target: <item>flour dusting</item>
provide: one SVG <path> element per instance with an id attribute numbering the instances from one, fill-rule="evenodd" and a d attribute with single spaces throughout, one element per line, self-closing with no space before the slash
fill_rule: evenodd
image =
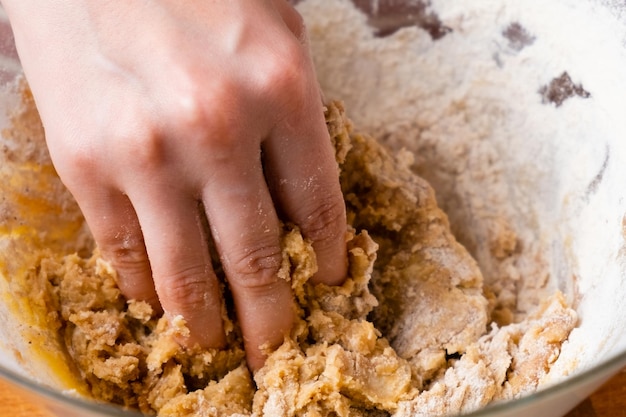
<path id="1" fill-rule="evenodd" d="M 406 148 L 415 154 L 414 170 L 429 181 L 437 191 L 438 201 L 450 217 L 454 233 L 478 260 L 488 287 L 498 296 L 493 316 L 500 324 L 520 320 L 557 286 L 573 301 L 575 290 L 568 267 L 549 258 L 550 230 L 541 230 L 547 222 L 538 220 L 535 196 L 547 203 L 540 216 L 554 216 L 555 223 L 565 213 L 555 213 L 552 208 L 567 195 L 550 195 L 556 188 L 580 194 L 579 183 L 591 183 L 607 159 L 604 138 L 623 134 L 624 122 L 616 126 L 626 87 L 626 54 L 621 46 L 626 27 L 606 10 L 589 1 L 491 0 L 478 2 L 445 0 L 406 3 L 424 3 L 427 10 L 448 31 L 436 40 L 428 30 L 413 24 L 381 38 L 368 23 L 368 18 L 348 0 L 307 0 L 298 5 L 308 24 L 317 72 L 327 98 L 343 100 L 355 125 L 397 150 Z M 560 160 L 574 157 L 553 145 L 557 141 L 572 142 L 571 152 L 585 152 L 594 156 L 578 170 L 558 179 L 562 184 L 545 183 L 560 166 Z M 381 13 L 383 1 L 356 1 L 357 4 L 372 3 L 375 12 Z M 528 159 L 535 162 L 532 170 L 526 167 Z M 534 196 L 523 190 L 536 189 Z"/>
<path id="2" fill-rule="evenodd" d="M 626 93 L 623 13 L 609 13 L 605 6 L 624 7 L 611 0 L 541 0 L 513 1 L 409 0 L 401 4 L 391 0 L 302 0 L 296 5 L 305 18 L 319 79 L 327 101 L 326 123 L 337 154 L 351 233 L 349 277 L 344 285 L 332 288 L 307 282 L 317 269 L 312 248 L 295 227 L 285 226 L 281 274 L 290 277 L 298 304 L 298 320 L 291 334 L 254 376 L 247 369 L 241 333 L 233 309 L 223 312 L 230 329 L 227 349 L 183 349 L 175 340 L 187 331 L 182 317 L 171 322 L 159 316 L 145 303 L 125 300 L 117 288 L 115 271 L 95 254 L 67 254 L 83 230 L 79 210 L 60 183 L 45 152 L 43 131 L 26 84 L 22 85 L 23 100 L 4 135 L 11 144 L 31 143 L 31 148 L 6 146 L 0 156 L 7 229 L 28 224 L 38 232 L 31 235 L 9 234 L 12 256 L 2 261 L 13 268 L 10 294 L 49 327 L 33 327 L 27 343 L 45 341 L 57 364 L 67 365 L 81 394 L 163 416 L 426 416 L 468 413 L 494 403 L 524 397 L 566 377 L 586 354 L 581 341 L 603 334 L 577 331 L 595 319 L 583 315 L 587 292 L 612 291 L 580 277 L 595 265 L 576 255 L 583 251 L 590 260 L 613 256 L 591 232 L 611 229 L 614 220 L 595 215 L 605 204 L 607 178 L 616 178 L 616 166 L 626 158 L 626 124 L 622 122 Z M 626 253 L 626 222 L 619 213 L 620 231 L 604 239 Z M 38 209 L 47 204 L 64 214 L 53 221 Z M 570 229 L 580 225 L 579 236 Z"/>

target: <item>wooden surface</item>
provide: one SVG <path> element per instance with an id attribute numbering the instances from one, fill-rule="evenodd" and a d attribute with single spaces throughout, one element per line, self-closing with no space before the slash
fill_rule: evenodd
<path id="1" fill-rule="evenodd" d="M 4 381 L 0 380 L 0 416 L 15 417 L 64 417 L 62 416 L 55 416 L 44 408 L 31 399 L 26 397 L 20 392 L 8 386 Z"/>
<path id="2" fill-rule="evenodd" d="M 597 391 L 566 416 L 567 417 L 626 417 L 626 367 Z M 28 399 L 21 393 L 16 391 L 0 380 L 0 416 L 17 417 L 55 417 L 54 415 L 33 401 Z"/>
<path id="3" fill-rule="evenodd" d="M 626 417 L 626 368 L 625 368 L 610 380 L 591 396 L 580 404 L 577 408 L 571 411 L 566 417 Z"/>

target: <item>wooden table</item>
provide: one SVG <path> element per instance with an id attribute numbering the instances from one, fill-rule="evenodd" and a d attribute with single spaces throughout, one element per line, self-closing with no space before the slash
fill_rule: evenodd
<path id="1" fill-rule="evenodd" d="M 597 391 L 569 413 L 566 417 L 626 417 L 626 368 L 625 368 L 605 384 Z"/>
<path id="2" fill-rule="evenodd" d="M 565 417 L 626 417 L 626 367 L 621 372 L 614 377 Z M 40 406 L 29 401 L 4 383 L 0 381 L 0 416 L 21 417 L 55 417 L 51 413 Z"/>

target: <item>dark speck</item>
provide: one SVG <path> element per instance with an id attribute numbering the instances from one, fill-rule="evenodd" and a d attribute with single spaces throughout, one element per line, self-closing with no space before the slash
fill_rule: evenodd
<path id="1" fill-rule="evenodd" d="M 396 0 L 378 0 L 377 4 L 375 9 L 373 0 L 352 0 L 356 7 L 368 15 L 369 19 L 369 24 L 377 30 L 376 35 L 382 37 L 391 35 L 403 27 L 417 26 L 423 29 L 429 33 L 432 39 L 438 40 L 453 30 L 444 25 L 436 14 L 428 10 L 431 3 L 427 0 L 420 0 L 403 2 Z"/>
<path id="2" fill-rule="evenodd" d="M 581 84 L 574 84 L 567 72 L 563 72 L 561 76 L 555 78 L 547 85 L 540 88 L 539 93 L 541 94 L 543 103 L 552 103 L 559 107 L 565 100 L 575 96 L 578 96 L 582 98 L 586 98 L 590 97 L 590 93 L 583 88 Z"/>
<path id="3" fill-rule="evenodd" d="M 517 22 L 512 22 L 502 33 L 502 35 L 509 40 L 509 47 L 516 51 L 520 51 L 525 47 L 533 44 L 535 40 L 535 37 L 525 29 L 522 25 Z"/>

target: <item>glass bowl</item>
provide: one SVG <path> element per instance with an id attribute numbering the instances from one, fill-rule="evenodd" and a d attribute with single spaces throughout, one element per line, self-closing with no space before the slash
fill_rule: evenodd
<path id="1" fill-rule="evenodd" d="M 561 290 L 580 316 L 580 322 L 562 349 L 560 361 L 542 390 L 522 398 L 495 404 L 468 414 L 472 416 L 562 416 L 626 365 L 626 249 L 626 123 L 622 112 L 626 105 L 626 23 L 626 7 L 618 2 L 584 0 L 574 1 L 524 2 L 525 9 L 545 10 L 545 18 L 512 11 L 511 1 L 487 1 L 475 11 L 492 15 L 496 32 L 485 31 L 485 50 L 491 50 L 494 65 L 502 70 L 502 78 L 487 80 L 479 76 L 486 70 L 467 56 L 471 49 L 455 47 L 472 34 L 472 17 L 463 7 L 471 2 L 427 1 L 354 0 L 374 36 L 382 40 L 414 36 L 419 29 L 458 57 L 458 70 L 466 74 L 457 85 L 448 85 L 439 93 L 466 100 L 483 100 L 504 113 L 506 122 L 536 129 L 514 137 L 477 136 L 475 150 L 461 155 L 469 163 L 483 164 L 487 153 L 500 162 L 497 173 L 504 183 L 506 199 L 500 200 L 514 220 L 526 254 L 519 257 L 517 267 L 524 271 L 527 256 L 542 257 L 550 288 Z M 321 54 L 329 27 L 342 24 L 343 14 L 314 19 L 312 10 L 335 2 L 307 0 L 298 2 L 307 24 L 320 81 L 327 98 L 343 99 L 356 126 L 373 133 L 391 146 L 398 146 L 394 132 L 405 132 L 402 145 L 416 154 L 415 169 L 436 187 L 439 202 L 449 215 L 453 230 L 487 272 L 495 267 L 484 238 L 493 219 L 476 215 L 476 206 L 460 204 L 459 197 L 483 189 L 486 202 L 494 199 L 492 177 L 472 176 L 471 183 L 450 175 L 448 161 L 459 161 L 445 141 L 454 136 L 443 130 L 435 143 L 424 134 L 437 123 L 425 116 L 420 103 L 401 109 L 388 126 L 377 124 L 371 114 L 390 111 L 383 95 L 409 97 L 412 90 L 402 83 L 401 65 L 381 65 L 386 55 L 348 46 L 335 52 L 332 58 Z M 38 331 L 37 324 L 20 321 L 10 307 L 10 275 L 5 260 L 16 255 L 4 238 L 0 244 L 0 378 L 58 416 L 129 417 L 141 414 L 86 399 L 70 387 L 68 371 L 51 365 L 55 360 L 44 346 L 33 346 L 22 336 L 25 329 Z M 15 81 L 21 70 L 6 17 L 0 13 L 0 83 L 2 87 L 0 127 L 8 126 L 7 112 L 16 104 Z M 524 111 L 524 106 L 502 104 L 503 96 L 492 92 L 501 87 L 513 93 L 520 89 L 533 88 L 546 112 Z M 536 85 L 522 85 L 505 73 L 530 68 L 541 78 Z M 404 50 L 408 61 L 433 52 L 433 44 L 423 42 Z M 540 61 L 529 51 L 531 46 L 557 49 L 554 59 Z M 567 49 L 577 31 L 590 39 L 575 53 Z M 442 77 L 455 69 L 444 57 L 441 62 Z M 491 83 L 485 95 L 473 95 L 479 83 Z M 590 110 L 580 109 L 585 99 L 596 100 Z M 406 127 L 415 122 L 421 126 L 416 136 Z M 417 64 L 414 77 L 431 68 L 425 62 L 423 68 Z M 503 102 L 513 103 L 521 99 L 512 93 Z M 530 25 L 516 20 L 530 18 Z M 42 219 L 26 218 L 36 224 Z M 573 121 L 571 114 L 582 115 Z M 12 231 L 3 230 L 6 238 Z"/>

